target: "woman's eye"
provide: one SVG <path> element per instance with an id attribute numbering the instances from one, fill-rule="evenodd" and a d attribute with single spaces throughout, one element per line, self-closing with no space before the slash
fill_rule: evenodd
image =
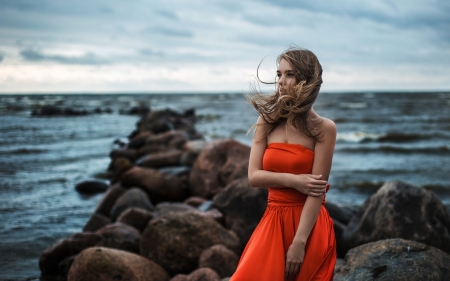
<path id="1" fill-rule="evenodd" d="M 277 73 L 277 77 L 280 78 L 281 76 L 281 74 L 279 73 Z"/>
<path id="2" fill-rule="evenodd" d="M 295 75 L 293 73 L 289 73 L 288 72 L 287 77 L 293 77 Z"/>

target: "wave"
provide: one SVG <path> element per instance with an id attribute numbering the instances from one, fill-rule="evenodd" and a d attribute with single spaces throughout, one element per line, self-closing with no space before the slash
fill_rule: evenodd
<path id="1" fill-rule="evenodd" d="M 429 140 L 429 139 L 445 137 L 444 135 L 436 133 L 432 135 L 430 134 L 405 133 L 391 133 L 379 134 L 363 132 L 352 132 L 348 133 L 338 133 L 337 137 L 337 141 L 346 142 L 411 142 L 421 140 Z"/>
<path id="2" fill-rule="evenodd" d="M 339 107 L 343 109 L 363 109 L 368 107 L 368 103 L 364 102 L 341 102 L 340 104 L 339 102 Z"/>
<path id="3" fill-rule="evenodd" d="M 336 150 L 341 152 L 360 153 L 373 153 L 373 152 L 377 153 L 382 152 L 401 153 L 405 153 L 409 154 L 412 153 L 435 154 L 443 154 L 450 153 L 450 147 L 448 144 L 447 146 L 429 147 L 405 147 L 391 146 L 369 147 L 347 147 Z"/>

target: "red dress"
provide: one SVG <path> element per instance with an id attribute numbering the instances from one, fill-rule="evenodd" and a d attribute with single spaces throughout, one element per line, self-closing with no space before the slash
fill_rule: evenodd
<path id="1" fill-rule="evenodd" d="M 242 254 L 236 271 L 229 281 L 283 281 L 285 274 L 285 260 L 288 249 L 292 242 L 298 227 L 300 218 L 307 196 L 291 188 L 269 188 L 268 206 L 261 220 L 249 240 Z M 326 280 L 333 280 L 334 267 L 336 262 L 336 244 L 333 226 L 333 222 L 324 206 L 324 199 L 316 222 L 308 238 L 305 248 L 305 258 L 300 271 L 295 280 L 299 281 Z M 311 174 L 314 157 L 314 152 L 298 144 L 280 143 L 270 143 L 266 149 L 263 158 L 263 169 L 269 171 L 299 174 Z"/>

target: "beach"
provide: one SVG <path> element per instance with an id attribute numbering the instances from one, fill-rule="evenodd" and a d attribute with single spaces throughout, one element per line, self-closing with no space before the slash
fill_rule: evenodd
<path id="1" fill-rule="evenodd" d="M 122 113 L 136 106 L 149 107 L 152 111 L 168 108 L 178 111 L 194 108 L 198 119 L 196 126 L 207 142 L 218 139 L 234 139 L 246 145 L 251 145 L 251 133 L 247 135 L 248 130 L 256 120 L 257 116 L 242 94 L 208 94 L 146 95 L 142 94 L 88 95 L 20 95 L 0 96 L 0 133 L 0 210 L 3 220 L 0 230 L 0 278 L 7 280 L 38 280 L 40 274 L 37 262 L 42 251 L 57 240 L 81 230 L 101 198 L 101 194 L 91 196 L 81 195 L 74 190 L 75 185 L 83 180 L 98 179 L 107 182 L 105 171 L 110 161 L 108 154 L 115 147 L 114 140 L 125 141 L 134 128 L 139 116 Z M 319 114 L 335 121 L 338 129 L 337 142 L 330 179 L 331 188 L 327 196 L 327 201 L 343 206 L 358 207 L 386 181 L 399 180 L 433 191 L 449 210 L 450 203 L 450 176 L 447 172 L 450 157 L 450 93 L 321 93 L 314 107 Z M 100 108 L 99 113 L 76 116 L 40 117 L 31 116 L 32 111 L 45 105 L 54 105 L 93 112 Z"/>

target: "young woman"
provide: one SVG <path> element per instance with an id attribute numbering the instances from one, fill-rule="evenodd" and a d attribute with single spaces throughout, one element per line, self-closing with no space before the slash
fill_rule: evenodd
<path id="1" fill-rule="evenodd" d="M 336 245 L 332 220 L 324 206 L 325 194 L 329 187 L 328 181 L 336 139 L 336 127 L 333 121 L 319 116 L 312 107 L 318 95 L 322 81 L 322 68 L 317 58 L 311 51 L 304 49 L 289 49 L 278 57 L 277 88 L 274 94 L 267 96 L 257 93 L 250 97 L 250 101 L 259 114 L 250 155 L 248 174 L 250 184 L 255 187 L 269 188 L 268 206 L 261 220 L 248 242 L 231 281 L 332 280 L 336 258 Z"/>

